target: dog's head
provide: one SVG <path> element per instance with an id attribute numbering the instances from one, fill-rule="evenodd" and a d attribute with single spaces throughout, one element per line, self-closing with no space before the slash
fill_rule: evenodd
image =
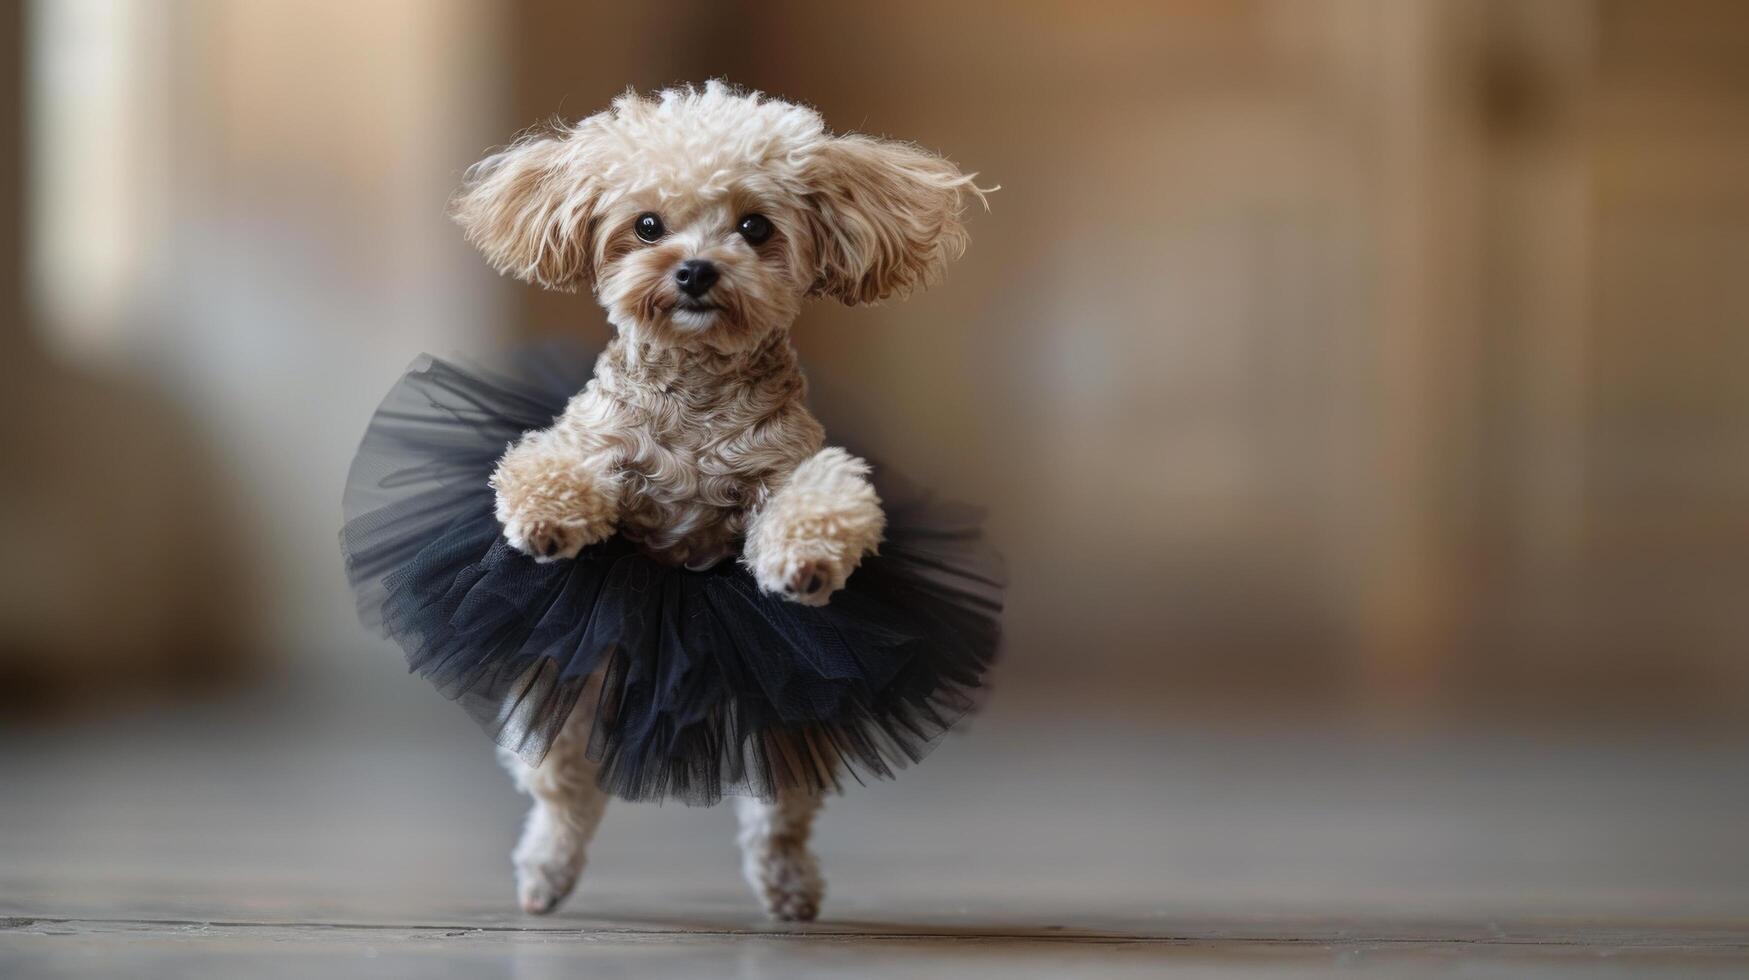
<path id="1" fill-rule="evenodd" d="M 852 305 L 902 294 L 931 283 L 968 244 L 961 217 L 968 197 L 985 193 L 950 162 L 907 143 L 828 133 L 815 110 L 711 82 L 702 89 L 672 88 L 647 98 L 628 91 L 607 110 L 569 126 L 527 136 L 474 166 L 451 206 L 455 219 L 498 270 L 551 289 L 592 288 L 621 333 L 645 341 L 730 352 L 747 348 L 793 321 L 807 295 L 832 296 Z"/>

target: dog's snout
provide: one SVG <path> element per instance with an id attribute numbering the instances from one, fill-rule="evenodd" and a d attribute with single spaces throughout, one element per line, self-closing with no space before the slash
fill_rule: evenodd
<path id="1" fill-rule="evenodd" d="M 707 260 L 692 259 L 682 262 L 674 274 L 675 282 L 683 292 L 692 297 L 700 297 L 710 290 L 719 277 L 719 270 L 715 264 Z"/>

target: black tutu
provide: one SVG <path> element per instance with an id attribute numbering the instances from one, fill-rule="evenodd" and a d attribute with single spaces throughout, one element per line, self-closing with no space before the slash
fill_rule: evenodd
<path id="1" fill-rule="evenodd" d="M 507 446 L 525 431 L 547 427 L 588 379 L 592 360 L 581 352 L 548 350 L 523 356 L 513 370 L 494 374 L 422 356 L 393 388 L 371 421 L 347 480 L 341 546 L 363 619 L 399 642 L 412 669 L 462 705 L 504 746 L 532 763 L 543 757 L 594 674 L 601 673 L 599 689 L 588 687 L 594 719 L 588 750 L 603 788 L 621 798 L 711 804 L 730 792 L 769 797 L 781 789 L 836 790 L 842 775 L 885 777 L 926 755 L 945 730 L 967 713 L 1000 644 L 1000 564 L 981 542 L 977 512 L 908 490 L 877 466 L 874 481 L 888 514 L 886 538 L 824 607 L 805 607 L 763 592 L 740 562 L 725 561 L 704 572 L 667 566 L 618 536 L 586 549 L 574 560 L 541 564 L 511 548 L 502 536 L 487 478 Z"/>

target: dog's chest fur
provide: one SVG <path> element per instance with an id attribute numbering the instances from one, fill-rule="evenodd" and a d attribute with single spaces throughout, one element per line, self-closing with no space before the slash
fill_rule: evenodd
<path id="1" fill-rule="evenodd" d="M 750 352 L 731 354 L 633 346 L 617 339 L 599 360 L 590 390 L 605 400 L 610 418 L 606 431 L 622 482 L 620 531 L 663 560 L 700 569 L 738 552 L 749 514 L 804 460 L 822 448 L 824 431 L 804 406 L 806 386 L 789 339 L 780 332 Z"/>

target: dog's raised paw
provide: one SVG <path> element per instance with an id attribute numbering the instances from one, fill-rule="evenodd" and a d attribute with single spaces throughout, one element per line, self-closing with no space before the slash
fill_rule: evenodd
<path id="1" fill-rule="evenodd" d="M 801 562 L 785 582 L 781 594 L 787 599 L 804 605 L 825 605 L 831 594 L 843 585 L 844 578 L 833 562 L 826 560 Z"/>
<path id="2" fill-rule="evenodd" d="M 505 523 L 504 532 L 507 541 L 514 548 L 542 563 L 575 557 L 591 539 L 584 526 L 575 523 L 538 519 L 513 519 Z"/>

